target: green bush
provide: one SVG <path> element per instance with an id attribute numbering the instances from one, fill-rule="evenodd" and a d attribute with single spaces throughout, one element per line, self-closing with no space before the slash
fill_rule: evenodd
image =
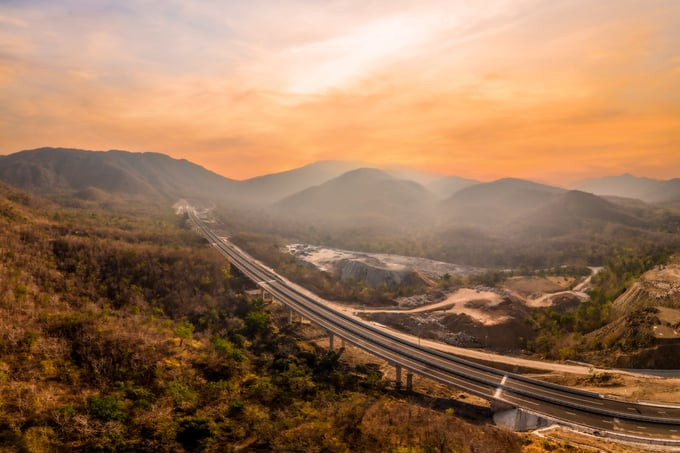
<path id="1" fill-rule="evenodd" d="M 237 362 L 241 362 L 245 360 L 245 354 L 239 349 L 234 346 L 230 341 L 220 337 L 213 337 L 211 341 L 216 351 L 222 355 L 226 357 L 230 357 Z"/>
<path id="2" fill-rule="evenodd" d="M 88 405 L 90 413 L 100 420 L 107 421 L 113 420 L 123 422 L 126 418 L 125 410 L 123 403 L 114 397 L 110 396 L 105 397 L 91 396 L 88 400 Z"/>
<path id="3" fill-rule="evenodd" d="M 245 326 L 248 333 L 254 334 L 268 330 L 270 322 L 270 316 L 267 312 L 261 311 L 252 311 L 248 313 L 245 319 Z"/>

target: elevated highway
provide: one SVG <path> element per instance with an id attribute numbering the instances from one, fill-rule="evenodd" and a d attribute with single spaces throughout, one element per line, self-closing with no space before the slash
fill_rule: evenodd
<path id="1" fill-rule="evenodd" d="M 204 237 L 240 271 L 277 300 L 336 336 L 396 366 L 460 389 L 506 407 L 514 407 L 549 420 L 596 434 L 635 441 L 680 446 L 680 406 L 638 402 L 609 398 L 599 394 L 541 381 L 476 363 L 456 356 L 413 343 L 347 314 L 333 309 L 323 300 L 277 274 L 230 242 L 216 235 L 198 216 L 192 208 L 187 208 L 188 216 Z"/>

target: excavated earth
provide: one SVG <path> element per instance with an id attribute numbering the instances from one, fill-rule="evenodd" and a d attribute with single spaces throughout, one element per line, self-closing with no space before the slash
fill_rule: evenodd
<path id="1" fill-rule="evenodd" d="M 619 352 L 614 354 L 595 351 L 591 353 L 594 359 L 615 367 L 627 368 L 680 369 L 680 263 L 675 262 L 667 265 L 657 266 L 644 274 L 625 292 L 614 301 L 611 312 L 614 321 L 587 336 L 591 339 L 601 341 L 608 346 L 615 346 Z"/>
<path id="2" fill-rule="evenodd" d="M 397 308 L 371 309 L 353 307 L 353 312 L 367 320 L 394 328 L 420 337 L 438 340 L 451 345 L 467 347 L 486 347 L 499 351 L 516 351 L 523 348 L 525 342 L 535 336 L 535 332 L 528 320 L 531 308 L 552 306 L 559 311 L 575 307 L 588 297 L 585 290 L 589 281 L 562 277 L 512 277 L 503 288 L 478 287 L 449 290 L 429 290 L 426 294 L 397 298 Z M 345 280 L 362 281 L 374 287 L 400 285 L 407 285 L 415 287 L 434 287 L 432 279 L 448 274 L 462 276 L 480 273 L 482 269 L 420 258 L 383 254 L 356 252 L 302 244 L 293 244 L 286 247 L 288 252 L 322 270 L 335 273 Z"/>

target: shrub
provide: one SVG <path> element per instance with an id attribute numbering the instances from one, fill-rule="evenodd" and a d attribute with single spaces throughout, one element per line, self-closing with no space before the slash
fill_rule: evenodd
<path id="1" fill-rule="evenodd" d="M 126 418 L 124 404 L 112 396 L 103 397 L 91 396 L 88 400 L 88 406 L 91 414 L 103 421 L 109 421 L 113 420 L 123 422 Z"/>
<path id="2" fill-rule="evenodd" d="M 263 311 L 252 311 L 245 317 L 245 326 L 248 333 L 254 334 L 265 331 L 268 329 L 270 321 L 270 315 Z"/>

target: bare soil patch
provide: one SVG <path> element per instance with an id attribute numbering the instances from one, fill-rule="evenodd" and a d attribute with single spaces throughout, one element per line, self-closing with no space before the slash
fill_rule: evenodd
<path id="1" fill-rule="evenodd" d="M 500 293 L 492 289 L 474 288 L 461 288 L 445 296 L 444 300 L 433 303 L 427 303 L 415 308 L 399 310 L 390 310 L 376 309 L 362 310 L 361 313 L 393 313 L 410 314 L 419 313 L 464 314 L 486 325 L 493 325 L 505 322 L 508 318 L 505 316 L 498 316 L 498 313 L 490 314 L 490 309 L 497 307 L 505 300 Z M 420 299 L 423 303 L 429 299 Z"/>
<path id="2" fill-rule="evenodd" d="M 535 299 L 547 293 L 553 293 L 566 290 L 574 282 L 575 278 L 565 277 L 549 277 L 527 276 L 518 276 L 508 279 L 504 284 L 505 287 L 510 290 L 525 298 Z"/>

